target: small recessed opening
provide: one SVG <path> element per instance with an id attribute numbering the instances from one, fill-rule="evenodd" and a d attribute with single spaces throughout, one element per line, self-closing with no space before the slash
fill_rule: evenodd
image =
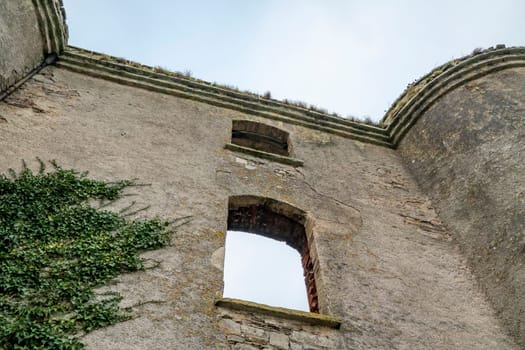
<path id="1" fill-rule="evenodd" d="M 272 153 L 284 156 L 290 156 L 290 151 L 289 134 L 282 130 L 272 126 L 256 122 L 244 120 L 234 120 L 232 123 L 232 134 L 231 143 L 237 145 L 250 148 L 269 153 Z"/>
<path id="2" fill-rule="evenodd" d="M 305 212 L 288 204 L 264 197 L 248 196 L 234 196 L 229 199 L 228 228 L 228 237 L 226 248 L 225 264 L 231 264 L 231 259 L 242 270 L 256 279 L 261 271 L 267 268 L 271 279 L 271 270 L 275 271 L 275 278 L 267 287 L 272 289 L 271 295 L 286 295 L 293 288 L 291 282 L 285 278 L 279 281 L 280 269 L 284 271 L 284 267 L 271 267 L 271 263 L 279 259 L 283 261 L 293 261 L 293 254 L 287 253 L 283 256 L 276 252 L 286 252 L 282 247 L 283 243 L 296 252 L 296 262 L 284 263 L 298 266 L 302 280 L 303 292 L 295 295 L 293 300 L 305 295 L 306 307 L 299 307 L 300 303 L 285 305 L 279 302 L 267 302 L 249 297 L 240 297 L 238 292 L 230 285 L 231 279 L 226 274 L 241 274 L 241 272 L 232 272 L 231 265 L 225 267 L 225 280 L 224 296 L 239 298 L 271 305 L 319 312 L 317 290 L 314 275 L 314 262 L 311 256 L 305 228 L 306 216 Z M 252 287 L 251 293 L 258 293 L 257 288 L 250 279 L 236 282 L 243 289 Z M 258 250 L 257 245 L 262 249 L 269 249 L 262 257 L 258 257 L 254 254 L 246 253 L 251 249 Z M 270 239 L 270 241 L 254 240 L 251 234 L 259 235 Z M 246 270 L 249 264 L 254 266 L 251 272 Z M 234 254 L 238 254 L 243 261 L 235 260 L 237 258 Z M 245 243 L 236 241 L 240 238 Z M 232 231 L 242 231 L 236 234 Z M 274 245 L 281 243 L 281 247 Z M 289 271 L 295 270 L 292 266 Z"/>

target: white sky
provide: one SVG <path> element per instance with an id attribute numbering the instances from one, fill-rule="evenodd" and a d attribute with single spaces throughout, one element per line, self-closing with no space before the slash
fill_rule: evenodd
<path id="1" fill-rule="evenodd" d="M 228 231 L 226 235 L 224 280 L 225 284 L 223 296 L 233 298 L 242 299 L 275 306 L 286 307 L 305 311 L 309 311 L 300 254 L 294 249 L 282 242 L 250 233 L 234 231 Z"/>
<path id="2" fill-rule="evenodd" d="M 70 29 L 70 44 L 178 71 L 190 70 L 196 78 L 233 85 L 259 93 L 271 91 L 273 97 L 304 101 L 343 115 L 368 116 L 377 121 L 409 83 L 430 71 L 433 67 L 469 53 L 477 47 L 486 48 L 500 43 L 509 46 L 525 45 L 525 0 L 442 0 L 438 1 L 410 0 L 210 0 L 177 1 L 173 0 L 64 0 Z"/>
<path id="3" fill-rule="evenodd" d="M 485 48 L 499 44 L 510 46 L 525 46 L 525 0 L 442 0 L 438 1 L 410 0 L 204 0 L 181 1 L 172 0 L 64 0 L 70 32 L 69 44 L 184 73 L 188 69 L 195 77 L 261 93 L 271 91 L 273 98 L 305 101 L 344 116 L 370 117 L 377 122 L 408 84 L 427 73 L 436 66 L 467 54 L 477 47 Z M 259 241 L 247 242 L 238 238 L 226 247 L 235 258 L 252 257 L 266 246 Z M 239 271 L 230 273 L 238 277 L 232 285 L 240 291 L 245 285 L 263 291 Z M 225 295 L 263 302 L 258 296 L 241 296 L 227 289 Z M 305 302 L 304 285 L 296 296 L 298 302 Z M 227 276 L 233 266 L 245 266 L 239 262 L 226 267 Z M 301 308 L 293 301 L 288 307 Z M 259 271 L 276 269 L 263 266 Z M 257 259 L 266 263 L 274 259 Z M 296 259 L 291 251 L 290 259 Z M 288 262 L 277 263 L 288 266 Z"/>

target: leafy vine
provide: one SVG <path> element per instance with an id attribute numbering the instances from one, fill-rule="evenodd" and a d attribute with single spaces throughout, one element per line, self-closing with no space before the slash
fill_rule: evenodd
<path id="1" fill-rule="evenodd" d="M 110 183 L 87 178 L 87 174 L 65 169 L 52 162 L 54 169 L 46 171 L 44 163 L 39 160 L 40 168 L 37 173 L 25 167 L 18 174 L 11 170 L 10 177 L 0 174 L 0 348 L 8 350 L 15 349 L 48 349 L 71 350 L 84 348 L 77 335 L 130 318 L 129 314 L 117 306 L 122 297 L 116 292 L 102 299 L 95 297 L 94 288 L 104 284 L 122 272 L 140 270 L 144 268 L 142 259 L 137 255 L 140 251 L 154 249 L 167 245 L 172 233 L 166 222 L 159 219 L 139 220 L 127 220 L 124 213 L 116 213 L 89 205 L 88 200 L 112 201 L 119 198 L 125 188 L 134 184 L 131 180 Z"/>

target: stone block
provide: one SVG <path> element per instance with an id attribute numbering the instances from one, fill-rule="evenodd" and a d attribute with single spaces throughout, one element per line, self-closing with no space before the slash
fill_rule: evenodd
<path id="1" fill-rule="evenodd" d="M 259 347 L 254 346 L 249 344 L 244 344 L 238 343 L 240 344 L 236 344 L 234 348 L 236 350 L 260 350 Z"/>
<path id="2" fill-rule="evenodd" d="M 229 334 L 236 335 L 241 335 L 241 328 L 240 324 L 239 324 L 234 321 L 230 319 L 222 319 L 219 323 L 219 327 L 224 331 Z"/>
<path id="3" fill-rule="evenodd" d="M 242 325 L 241 327 L 241 331 L 243 335 L 247 340 L 258 343 L 263 344 L 267 343 L 269 337 L 267 333 L 263 330 L 262 329 L 246 325 Z"/>
<path id="4" fill-rule="evenodd" d="M 331 339 L 327 337 L 304 332 L 300 331 L 294 331 L 290 338 L 295 341 L 301 343 L 311 345 L 315 345 L 319 347 L 331 348 L 335 348 L 335 342 Z"/>
<path id="5" fill-rule="evenodd" d="M 270 345 L 273 345 L 279 349 L 289 349 L 289 338 L 287 335 L 279 333 L 274 332 L 270 332 L 269 335 L 269 341 Z"/>

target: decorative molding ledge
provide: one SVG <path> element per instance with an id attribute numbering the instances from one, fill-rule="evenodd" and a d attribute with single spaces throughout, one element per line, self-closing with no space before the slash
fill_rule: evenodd
<path id="1" fill-rule="evenodd" d="M 297 167 L 303 166 L 304 161 L 296 158 L 289 157 L 266 152 L 247 147 L 242 146 L 230 143 L 225 144 L 225 149 L 265 159 Z"/>
<path id="2" fill-rule="evenodd" d="M 341 320 L 335 317 L 325 315 L 278 307 L 274 307 L 266 305 L 242 300 L 227 298 L 220 298 L 215 303 L 216 306 L 235 310 L 267 315 L 285 319 L 303 322 L 311 325 L 322 326 L 337 329 L 339 329 L 341 325 Z"/>
<path id="3" fill-rule="evenodd" d="M 499 46 L 452 61 L 438 67 L 408 87 L 393 104 L 381 121 L 382 126 L 375 126 L 338 117 L 328 114 L 220 86 L 200 80 L 168 72 L 161 72 L 157 69 L 127 60 L 69 46 L 66 46 L 67 36 L 67 28 L 61 0 L 32 0 L 36 10 L 45 44 L 44 52 L 47 54 L 60 53 L 56 66 L 83 74 L 126 85 L 197 101 L 265 118 L 301 126 L 368 143 L 391 148 L 396 148 L 406 134 L 424 112 L 446 93 L 470 81 L 497 71 L 518 67 L 525 67 L 525 47 L 504 48 Z M 283 157 L 282 163 L 298 166 L 302 165 L 302 161 L 293 158 Z M 228 149 L 254 155 L 255 150 L 245 149 L 239 146 L 229 145 Z M 257 156 L 278 161 L 273 154 Z"/>
<path id="4" fill-rule="evenodd" d="M 32 0 L 36 13 L 40 30 L 44 44 L 44 56 L 54 53 L 58 54 L 63 52 L 67 44 L 68 36 L 68 31 L 66 23 L 64 6 L 63 5 L 62 0 Z"/>
<path id="5" fill-rule="evenodd" d="M 251 94 L 237 91 L 205 82 L 200 80 L 173 74 L 164 74 L 157 69 L 114 57 L 80 49 L 68 46 L 56 64 L 60 67 L 73 71 L 122 84 L 194 100 L 221 107 L 227 108 L 262 117 L 302 126 L 365 142 L 387 147 L 391 147 L 390 138 L 383 128 L 349 120 L 312 110 Z"/>
<path id="6" fill-rule="evenodd" d="M 455 60 L 438 67 L 408 87 L 387 112 L 382 122 L 391 138 L 394 147 L 397 147 L 406 134 L 424 112 L 434 104 L 437 100 L 450 91 L 471 81 L 497 71 L 517 67 L 525 67 L 525 47 L 505 48 L 499 46 L 495 49 L 491 49 Z"/>

